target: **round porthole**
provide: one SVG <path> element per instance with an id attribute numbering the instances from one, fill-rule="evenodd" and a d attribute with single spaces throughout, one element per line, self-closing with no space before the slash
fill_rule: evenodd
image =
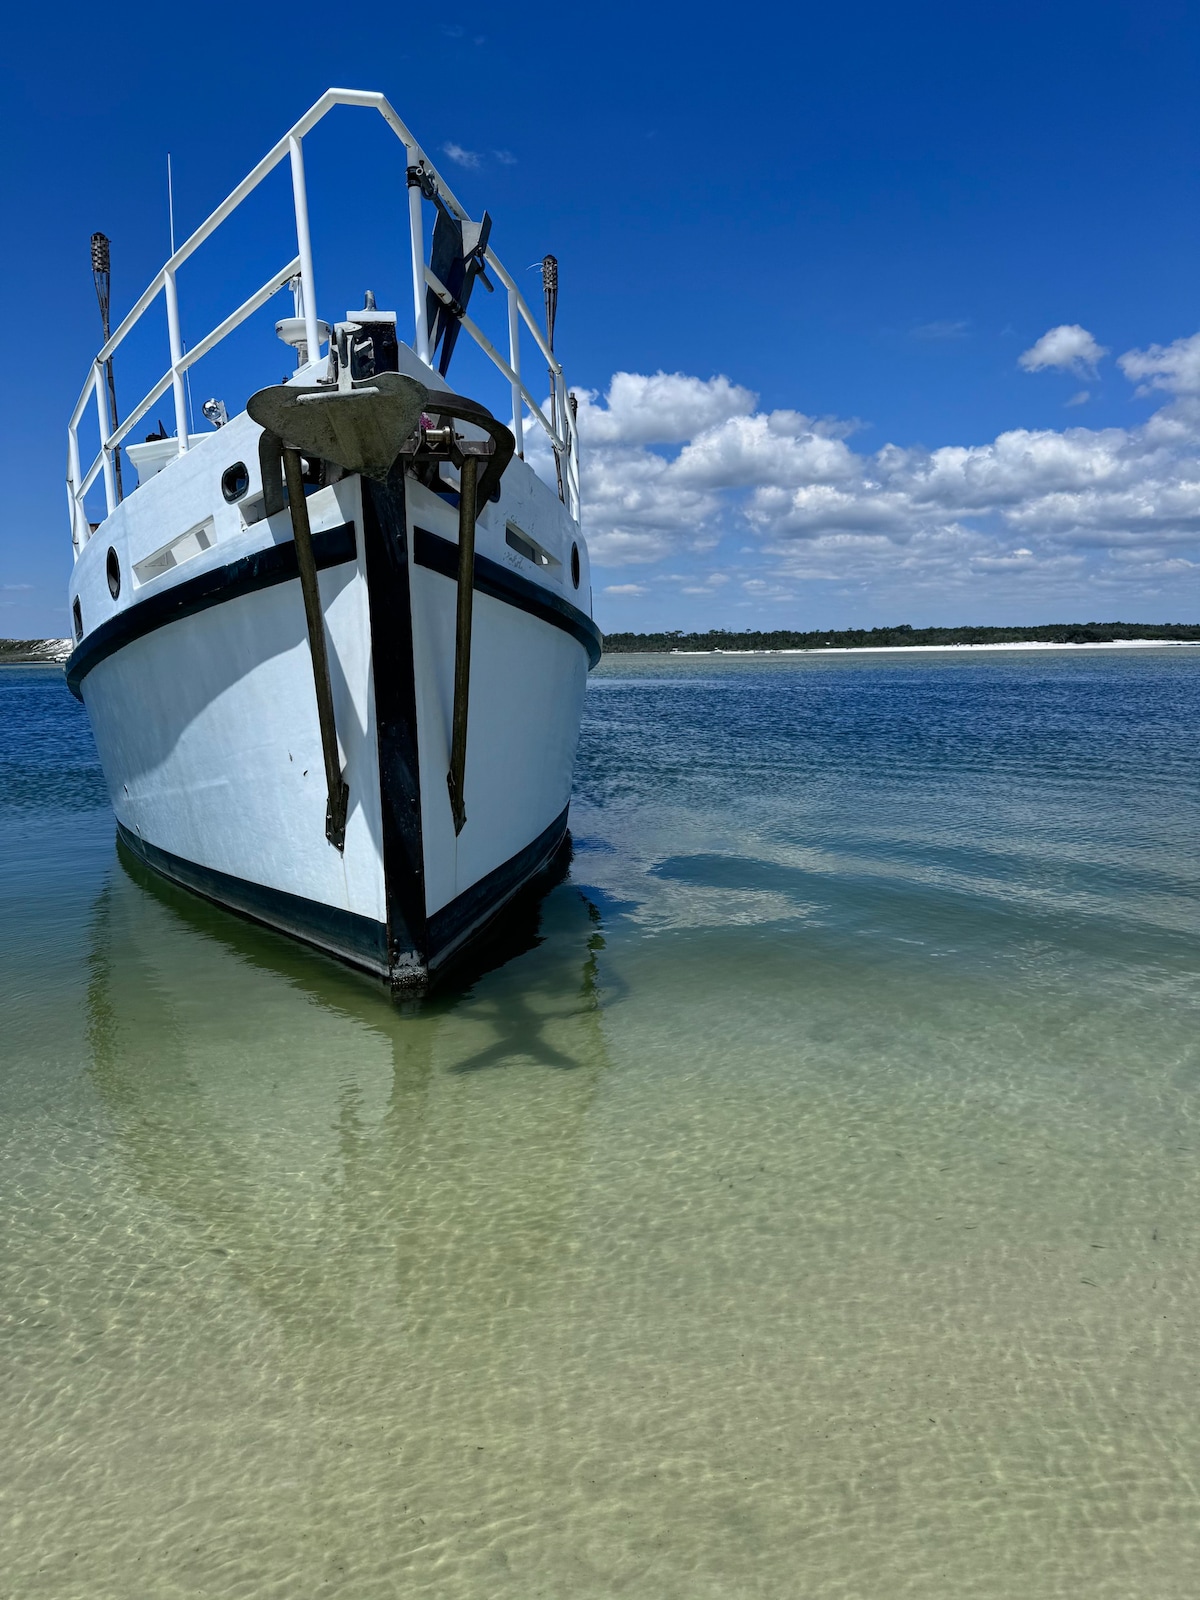
<path id="1" fill-rule="evenodd" d="M 249 486 L 249 475 L 245 464 L 239 461 L 226 469 L 221 480 L 221 488 L 224 499 L 230 503 L 237 501 L 246 493 Z"/>
<path id="2" fill-rule="evenodd" d="M 107 554 L 106 569 L 107 580 L 110 593 L 114 599 L 118 598 L 121 587 L 121 575 L 119 561 L 115 548 L 110 547 Z"/>
<path id="3" fill-rule="evenodd" d="M 577 590 L 580 584 L 581 574 L 580 558 L 578 545 L 573 542 L 571 551 L 570 566 L 573 585 Z"/>

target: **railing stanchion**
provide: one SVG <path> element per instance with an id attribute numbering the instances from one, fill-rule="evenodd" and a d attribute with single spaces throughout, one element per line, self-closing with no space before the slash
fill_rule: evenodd
<path id="1" fill-rule="evenodd" d="M 68 430 L 68 488 L 72 538 L 77 556 L 86 541 L 86 520 L 82 515 L 79 493 L 79 487 L 82 476 L 79 452 L 77 426 L 71 425 Z"/>
<path id="2" fill-rule="evenodd" d="M 306 345 L 308 361 L 315 362 L 320 357 L 320 341 L 318 327 L 317 306 L 301 139 L 292 133 L 288 139 L 290 158 L 300 273 L 302 282 Z"/>
<path id="3" fill-rule="evenodd" d="M 107 396 L 104 373 L 101 363 L 95 362 L 95 394 L 100 438 L 107 513 L 111 514 L 117 504 L 115 477 L 111 453 L 108 448 L 108 441 L 111 429 L 108 415 Z"/>
<path id="4" fill-rule="evenodd" d="M 423 239 L 422 194 L 419 184 L 412 182 L 410 177 L 408 192 L 414 302 L 414 340 L 416 353 L 426 364 L 432 365 L 426 307 L 424 244 Z M 410 175 L 420 162 L 421 154 L 418 146 L 409 143 L 406 147 L 407 163 Z"/>
<path id="5" fill-rule="evenodd" d="M 185 386 L 182 366 L 183 352 L 175 272 L 171 265 L 165 269 L 165 295 L 168 324 L 173 395 L 179 455 L 187 452 L 189 441 L 189 432 Z"/>
<path id="6" fill-rule="evenodd" d="M 511 383 L 513 412 L 513 429 L 518 457 L 524 460 L 523 437 L 523 406 L 520 383 L 519 314 L 517 291 L 511 286 L 507 292 L 508 320 L 510 356 L 509 364 L 516 379 Z"/>

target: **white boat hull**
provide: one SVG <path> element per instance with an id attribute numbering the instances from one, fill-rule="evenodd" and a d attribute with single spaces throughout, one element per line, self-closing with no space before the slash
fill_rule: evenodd
<path id="1" fill-rule="evenodd" d="M 562 592 L 571 578 L 525 571 L 504 540 L 511 515 L 548 549 L 572 534 L 558 501 L 521 463 L 513 463 L 501 500 L 481 517 L 477 549 L 463 830 L 456 836 L 447 787 L 453 684 L 457 558 L 456 513 L 446 499 L 408 478 L 385 487 L 350 476 L 309 498 L 341 761 L 350 796 L 344 851 L 325 838 L 326 787 L 311 658 L 288 513 L 245 526 L 205 491 L 199 447 L 178 461 L 199 484 L 169 483 L 174 464 L 123 504 L 77 563 L 75 591 L 91 624 L 68 664 L 68 680 L 87 706 L 122 839 L 152 868 L 219 903 L 300 938 L 407 991 L 428 984 L 563 847 L 587 670 L 599 653 L 599 635 L 586 612 Z M 109 546 L 126 574 L 175 527 L 195 521 L 196 488 L 214 523 L 211 547 L 125 596 L 105 597 L 103 559 Z M 246 418 L 204 441 L 215 472 L 245 433 L 242 455 L 252 458 Z M 180 515 L 181 492 L 193 510 Z"/>

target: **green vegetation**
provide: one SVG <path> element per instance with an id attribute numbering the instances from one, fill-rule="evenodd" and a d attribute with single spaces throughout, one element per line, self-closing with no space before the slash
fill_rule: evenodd
<path id="1" fill-rule="evenodd" d="M 649 653 L 679 651 L 766 651 L 835 648 L 1018 643 L 1104 643 L 1146 639 L 1200 643 L 1200 624 L 1085 623 L 1053 624 L 1029 627 L 990 627 L 984 626 L 915 628 L 908 624 L 870 629 L 819 630 L 803 632 L 785 630 L 736 632 L 721 629 L 703 633 L 664 632 L 641 634 L 617 632 L 604 635 L 605 653 Z"/>

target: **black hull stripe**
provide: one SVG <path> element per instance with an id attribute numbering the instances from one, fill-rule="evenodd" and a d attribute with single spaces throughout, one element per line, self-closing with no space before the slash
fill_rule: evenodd
<path id="1" fill-rule="evenodd" d="M 99 663 L 134 640 L 168 624 L 230 600 L 299 577 L 294 543 L 290 541 L 271 545 L 224 566 L 213 568 L 135 603 L 96 627 L 78 646 L 67 661 L 65 669 L 68 686 L 78 699 L 83 678 Z M 312 543 L 318 569 L 326 569 L 356 560 L 355 524 L 348 523 L 314 534 Z"/>
<path id="2" fill-rule="evenodd" d="M 351 964 L 386 979 L 389 971 L 386 928 L 372 919 L 281 890 L 254 883 L 187 860 L 150 844 L 118 822 L 118 834 L 123 844 L 146 865 L 172 881 L 225 908 L 315 946 Z"/>
<path id="3" fill-rule="evenodd" d="M 472 938 L 484 930 L 526 883 L 545 867 L 561 845 L 567 829 L 569 804 L 548 828 L 522 850 L 428 918 L 427 923 L 431 953 L 429 963 L 431 970 L 455 954 Z"/>
<path id="4" fill-rule="evenodd" d="M 594 621 L 585 613 L 560 596 L 488 558 L 476 554 L 474 587 L 479 592 L 513 606 L 569 633 L 587 650 L 590 668 L 598 664 L 602 653 L 602 635 Z M 420 527 L 413 527 L 413 555 L 416 564 L 456 580 L 458 569 L 458 545 Z"/>
<path id="5" fill-rule="evenodd" d="M 390 974 L 387 927 L 372 919 L 264 885 L 260 885 L 187 860 L 151 844 L 118 822 L 118 835 L 123 845 L 141 862 L 165 878 L 236 914 L 298 939 L 385 980 Z M 429 918 L 430 970 L 458 954 L 499 915 L 516 894 L 547 865 L 561 844 L 567 828 L 568 808 L 532 843 Z"/>

